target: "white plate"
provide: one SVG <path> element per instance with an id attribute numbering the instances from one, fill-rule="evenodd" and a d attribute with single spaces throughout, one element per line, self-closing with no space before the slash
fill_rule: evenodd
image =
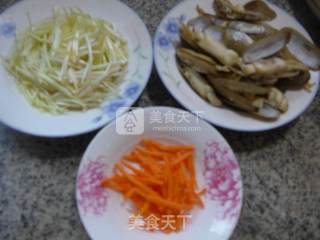
<path id="1" fill-rule="evenodd" d="M 266 122 L 245 116 L 227 108 L 217 108 L 210 105 L 196 94 L 186 82 L 179 72 L 176 65 L 175 50 L 172 42 L 179 41 L 179 32 L 178 30 L 180 23 L 197 16 L 196 9 L 197 4 L 207 11 L 213 13 L 212 0 L 198 0 L 196 1 L 188 0 L 182 2 L 170 11 L 164 18 L 158 28 L 156 34 L 154 41 L 154 53 L 156 68 L 164 84 L 170 93 L 185 107 L 191 111 L 205 111 L 204 118 L 217 126 L 239 131 L 262 131 L 276 128 L 285 125 L 296 118 L 305 111 L 308 106 L 310 105 L 316 94 L 319 86 L 319 73 L 312 71 L 311 81 L 314 85 L 311 93 L 304 91 L 289 91 L 286 95 L 289 100 L 290 107 L 288 112 L 282 115 L 280 119 L 274 122 Z M 293 27 L 302 33 L 310 39 L 309 35 L 299 23 L 285 12 L 277 7 L 269 4 L 271 8 L 275 10 L 278 16 L 275 20 L 271 22 L 271 25 L 280 28 L 286 26 Z M 236 4 L 244 4 L 248 0 L 233 0 L 232 2 Z"/>
<path id="2" fill-rule="evenodd" d="M 133 112 L 138 121 L 135 121 L 133 115 L 129 115 L 139 128 L 144 127 L 144 132 L 140 135 L 119 135 L 116 130 L 117 126 L 115 121 L 106 126 L 91 142 L 83 157 L 78 171 L 76 192 L 77 204 L 82 221 L 90 237 L 94 240 L 116 239 L 147 240 L 193 240 L 197 239 L 206 240 L 224 240 L 229 239 L 238 221 L 242 205 L 243 189 L 239 165 L 232 150 L 224 138 L 210 124 L 187 112 L 178 109 L 166 107 L 145 108 L 142 114 L 139 109 Z M 133 148 L 143 138 L 155 138 L 161 141 L 188 144 L 193 144 L 196 148 L 196 158 L 195 163 L 199 186 L 207 186 L 208 192 L 205 198 L 205 207 L 202 211 L 198 209 L 191 213 L 191 223 L 187 225 L 184 231 L 168 235 L 158 232 L 151 233 L 141 230 L 129 230 L 128 221 L 130 214 L 127 206 L 123 204 L 122 196 L 114 191 L 101 188 L 100 183 L 104 176 L 112 176 L 112 166 L 120 160 L 122 156 Z M 123 120 L 128 119 L 129 112 L 116 119 L 119 124 Z M 140 124 L 142 119 L 145 124 Z M 171 119 L 170 123 L 165 121 Z"/>
<path id="3" fill-rule="evenodd" d="M 24 97 L 18 90 L 14 78 L 0 65 L 0 121 L 9 126 L 19 131 L 39 136 L 52 137 L 61 137 L 82 134 L 100 128 L 114 118 L 115 112 L 119 107 L 126 106 L 131 106 L 138 98 L 147 84 L 151 72 L 152 64 L 152 42 L 146 26 L 135 12 L 119 1 L 113 0 L 45 0 L 23 0 L 6 10 L 0 17 L 0 56 L 7 56 L 14 42 L 14 38 L 16 31 L 20 31 L 28 26 L 27 13 L 29 13 L 33 23 L 37 23 L 52 16 L 52 11 L 54 6 L 61 7 L 77 7 L 95 17 L 101 18 L 113 23 L 122 36 L 127 40 L 129 47 L 129 66 L 125 81 L 120 87 L 121 97 L 107 100 L 101 108 L 92 110 L 85 112 L 73 112 L 57 116 L 50 114 L 40 112 L 29 104 Z"/>

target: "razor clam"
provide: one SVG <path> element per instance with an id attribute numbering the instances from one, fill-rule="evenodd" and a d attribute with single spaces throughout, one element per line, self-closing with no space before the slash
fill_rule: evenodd
<path id="1" fill-rule="evenodd" d="M 272 88 L 271 88 L 269 93 L 268 100 L 266 100 L 267 103 L 273 107 L 281 111 L 282 112 L 287 112 L 289 107 L 288 99 L 286 97 L 280 90 L 274 87 Z"/>
<path id="2" fill-rule="evenodd" d="M 300 71 L 296 76 L 287 78 L 279 79 L 278 84 L 277 82 L 277 87 L 282 90 L 299 90 L 303 88 L 309 81 L 311 76 L 309 71 Z"/>
<path id="3" fill-rule="evenodd" d="M 211 24 L 224 28 L 229 28 L 246 33 L 247 34 L 252 35 L 252 37 L 256 38 L 268 36 L 277 32 L 277 30 L 269 25 L 265 23 L 259 22 L 261 23 L 251 23 L 243 21 L 239 21 L 235 20 L 233 21 L 220 18 L 218 16 L 205 12 L 198 4 L 197 9 L 199 16 L 204 17 L 211 21 Z"/>
<path id="4" fill-rule="evenodd" d="M 270 21 L 274 20 L 277 16 L 277 15 L 274 10 L 271 9 L 264 1 L 260 0 L 254 0 L 250 2 L 249 2 L 243 6 L 246 11 L 253 12 L 258 12 L 262 19 L 260 20 L 263 21 Z"/>
<path id="5" fill-rule="evenodd" d="M 248 81 L 240 81 L 229 79 L 224 79 L 224 78 L 220 80 L 220 84 L 224 87 L 232 91 L 245 94 L 256 95 L 268 95 L 270 91 L 271 90 L 267 87 L 262 87 Z M 211 76 L 216 79 L 215 76 Z"/>
<path id="6" fill-rule="evenodd" d="M 225 103 L 236 108 L 246 112 L 254 116 L 268 120 L 275 120 L 279 118 L 281 114 L 279 110 L 276 109 L 268 103 L 267 104 L 266 99 L 262 98 L 257 98 L 253 100 L 250 100 L 244 96 L 240 94 L 229 89 L 222 84 L 225 79 L 218 79 L 213 76 L 208 76 L 210 83 L 214 86 L 216 90 L 220 95 L 224 97 L 223 100 Z M 270 92 L 270 90 L 267 91 Z"/>
<path id="7" fill-rule="evenodd" d="M 264 99 L 260 98 L 251 103 L 254 105 L 255 105 L 256 101 L 257 101 L 261 102 L 259 108 L 257 108 L 257 106 L 255 111 L 245 111 L 248 115 L 266 121 L 274 121 L 278 119 L 281 115 L 281 112 L 278 110 L 274 108 L 267 103 L 266 103 Z M 237 103 L 229 101 L 228 99 L 223 99 L 225 103 L 230 105 L 231 106 L 241 110 L 243 110 Z"/>
<path id="8" fill-rule="evenodd" d="M 226 18 L 230 20 L 242 20 L 255 22 L 266 21 L 272 20 L 276 15 L 272 9 L 270 9 L 268 5 L 263 3 L 259 3 L 259 1 L 254 1 L 250 2 L 243 6 L 244 5 L 233 5 L 230 0 L 215 0 L 213 6 L 218 16 L 222 18 Z"/>
<path id="9" fill-rule="evenodd" d="M 187 25 L 183 24 L 181 28 L 181 35 L 182 39 L 191 44 L 191 46 L 200 48 L 219 61 L 219 62 L 228 67 L 230 66 L 237 65 L 241 62 L 239 55 L 233 50 L 227 48 L 222 42 L 222 32 L 221 28 L 214 26 L 210 26 L 203 31 L 198 31 L 198 29 L 189 24 Z"/>
<path id="10" fill-rule="evenodd" d="M 274 120 L 278 119 L 281 115 L 281 112 L 273 107 L 265 101 L 267 100 L 263 98 L 257 98 L 251 103 L 259 109 L 256 113 L 252 113 L 253 115 L 261 118 L 261 117 L 266 120 Z"/>
<path id="11" fill-rule="evenodd" d="M 226 29 L 224 33 L 223 38 L 224 43 L 226 46 L 227 47 L 234 50 L 241 55 L 248 47 L 254 43 L 254 41 L 250 36 L 245 33 L 236 30 L 230 29 Z"/>
<path id="12" fill-rule="evenodd" d="M 213 76 L 208 76 L 209 81 L 213 86 L 216 91 L 227 100 L 229 104 L 242 110 L 250 112 L 256 111 L 256 107 L 252 105 L 252 103 L 247 99 L 240 94 L 231 90 L 230 90 L 223 85 L 223 83 L 224 79 L 220 79 L 216 78 Z"/>
<path id="13" fill-rule="evenodd" d="M 219 17 L 224 18 L 231 20 L 237 20 L 256 21 L 261 21 L 259 15 L 253 12 L 246 12 L 243 6 L 241 5 L 234 5 L 228 0 L 214 0 L 213 6 L 216 12 Z"/>
<path id="14" fill-rule="evenodd" d="M 199 16 L 190 20 L 189 20 L 187 24 L 183 24 L 180 29 L 181 36 L 183 41 L 184 41 L 194 48 L 196 48 L 197 50 L 198 47 L 196 43 L 197 39 L 195 34 L 192 33 L 195 32 L 202 32 L 211 25 L 211 21 L 206 17 L 202 16 Z"/>
<path id="15" fill-rule="evenodd" d="M 276 120 L 281 116 L 281 112 L 273 107 L 269 104 L 267 102 L 263 101 L 263 104 L 259 109 L 257 113 L 254 113 L 255 116 L 260 117 L 261 117 L 266 120 Z"/>
<path id="16" fill-rule="evenodd" d="M 213 106 L 220 107 L 222 106 L 222 103 L 216 95 L 214 90 L 201 75 L 189 67 L 185 66 L 179 65 L 179 70 L 180 70 L 182 74 L 189 83 L 194 90 L 204 99 L 213 105 Z"/>
<path id="17" fill-rule="evenodd" d="M 262 77 L 258 78 L 252 78 L 249 80 L 247 80 L 255 84 L 265 86 L 271 86 L 277 83 L 279 79 L 275 77 Z"/>
<path id="18" fill-rule="evenodd" d="M 273 77 L 280 73 L 283 74 L 289 73 L 297 71 L 308 71 L 308 67 L 307 67 L 303 64 L 295 60 L 285 60 L 281 58 L 277 57 L 271 57 L 273 58 L 266 59 L 262 59 L 250 64 L 244 65 L 241 66 L 243 73 L 248 76 L 261 77 Z"/>
<path id="19" fill-rule="evenodd" d="M 320 49 L 318 48 L 310 41 L 297 31 L 291 28 L 284 28 L 284 31 L 288 32 L 290 34 L 290 38 L 287 47 L 289 51 L 294 57 L 307 66 L 311 69 L 314 70 L 320 70 Z"/>
<path id="20" fill-rule="evenodd" d="M 261 77 L 262 76 L 258 77 L 252 76 L 251 77 L 248 81 L 250 81 L 258 85 L 266 85 L 264 86 L 272 85 L 276 84 L 279 80 L 283 81 L 283 79 L 292 79 L 297 77 L 300 75 L 301 71 L 294 71 L 290 72 L 281 72 L 271 76 Z"/>
<path id="21" fill-rule="evenodd" d="M 180 61 L 185 64 L 189 66 L 196 71 L 200 73 L 211 74 L 216 74 L 218 71 L 229 72 L 229 68 L 220 65 L 210 57 L 206 55 L 202 54 L 190 49 L 184 48 L 178 48 L 176 51 L 177 56 Z"/>
<path id="22" fill-rule="evenodd" d="M 263 39 L 256 42 L 246 49 L 246 50 L 243 55 L 243 59 L 245 63 L 251 63 L 258 60 L 271 56 L 275 54 L 281 50 L 286 47 L 286 45 L 288 42 L 289 38 L 289 34 L 285 31 L 279 31 L 279 32 L 273 35 Z"/>
<path id="23" fill-rule="evenodd" d="M 274 75 L 273 77 L 278 78 L 276 79 L 287 78 L 291 78 L 295 77 L 299 75 L 301 71 L 299 70 L 294 70 L 292 71 L 288 71 L 280 72 Z"/>
<path id="24" fill-rule="evenodd" d="M 225 65 L 228 66 L 238 65 L 241 61 L 241 60 L 238 54 L 234 50 L 230 49 L 229 49 L 222 43 L 223 39 L 222 32 L 220 36 L 219 33 L 214 27 L 208 27 L 200 38 L 201 39 L 198 43 L 199 47 L 200 47 L 214 57 L 220 62 Z"/>
<path id="25" fill-rule="evenodd" d="M 254 101 L 253 99 L 252 105 L 255 106 L 255 107 L 260 109 L 261 107 L 262 109 L 265 102 L 265 99 L 260 97 L 258 99 L 257 97 Z"/>
<path id="26" fill-rule="evenodd" d="M 280 51 L 278 52 L 280 53 L 277 53 L 278 56 L 285 60 L 297 60 L 295 56 L 291 54 L 291 53 L 286 46 L 285 48 Z"/>
<path id="27" fill-rule="evenodd" d="M 199 16 L 197 17 L 192 19 L 188 21 L 188 26 L 192 27 L 194 31 L 198 31 L 201 32 L 205 30 L 206 28 L 212 24 L 211 20 L 207 17 L 203 16 Z"/>
<path id="28" fill-rule="evenodd" d="M 231 28 L 235 30 L 240 31 L 247 34 L 251 35 L 251 36 L 256 38 L 259 37 L 263 37 L 271 35 L 276 33 L 278 31 L 269 25 L 264 23 L 252 23 L 241 21 L 230 21 L 229 25 L 228 23 L 228 28 Z"/>
<path id="29" fill-rule="evenodd" d="M 219 27 L 223 28 L 227 27 L 230 22 L 230 21 L 223 19 L 222 19 L 215 15 L 205 12 L 198 4 L 196 9 L 197 11 L 199 16 L 207 18 L 209 21 L 210 19 L 211 24 Z"/>
<path id="30" fill-rule="evenodd" d="M 223 43 L 223 35 L 224 29 L 218 26 L 210 26 L 206 29 L 205 29 L 204 33 L 206 34 L 214 40 L 218 42 Z"/>
<path id="31" fill-rule="evenodd" d="M 239 81 L 241 79 L 241 75 L 240 75 L 233 71 L 233 70 L 234 69 L 229 69 L 231 70 L 232 70 L 232 71 L 228 72 L 219 71 L 215 74 L 210 74 L 213 76 L 220 79 L 230 80 Z"/>

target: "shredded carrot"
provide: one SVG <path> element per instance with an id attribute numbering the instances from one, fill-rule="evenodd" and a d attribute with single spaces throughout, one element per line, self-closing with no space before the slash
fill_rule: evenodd
<path id="1" fill-rule="evenodd" d="M 203 208 L 205 204 L 201 198 L 206 192 L 206 189 L 198 190 L 194 160 L 195 147 L 190 145 L 165 145 L 155 140 L 145 139 L 129 153 L 124 156 L 119 163 L 115 164 L 113 171 L 114 177 L 102 179 L 101 186 L 105 188 L 110 188 L 123 194 L 125 201 L 130 200 L 133 204 L 135 208 L 133 212 L 147 218 L 152 215 L 160 219 L 164 216 L 174 216 L 171 226 L 166 226 L 163 221 L 159 221 L 159 230 L 168 233 L 181 231 L 185 224 L 181 217 L 188 214 L 197 206 Z"/>
<path id="2" fill-rule="evenodd" d="M 134 189 L 136 188 L 131 188 L 131 189 L 127 191 L 124 195 L 124 199 L 125 201 L 131 198 L 134 194 L 136 190 Z"/>

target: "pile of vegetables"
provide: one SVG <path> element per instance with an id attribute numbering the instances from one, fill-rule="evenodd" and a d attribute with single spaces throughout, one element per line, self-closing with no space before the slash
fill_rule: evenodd
<path id="1" fill-rule="evenodd" d="M 110 188 L 123 194 L 125 200 L 130 199 L 134 206 L 133 212 L 147 218 L 152 215 L 158 219 L 159 229 L 166 233 L 177 232 L 183 229 L 185 222 L 181 215 L 188 215 L 195 206 L 205 207 L 201 197 L 206 191 L 205 189 L 201 191 L 197 191 L 198 187 L 194 162 L 195 146 L 181 145 L 166 145 L 154 140 L 144 140 L 128 154 L 124 156 L 119 163 L 115 164 L 113 171 L 114 176 L 105 178 L 101 183 L 102 187 Z M 162 216 L 173 216 L 172 227 L 165 226 L 165 223 L 160 221 Z"/>
<path id="2" fill-rule="evenodd" d="M 107 97 L 116 95 L 118 86 L 121 82 L 126 72 L 128 61 L 128 54 L 127 43 L 117 32 L 113 25 L 101 19 L 94 18 L 78 9 L 54 9 L 53 17 L 38 25 L 33 25 L 30 20 L 30 26 L 22 32 L 18 34 L 13 51 L 5 62 L 6 69 L 17 79 L 17 84 L 29 102 L 35 107 L 42 111 L 56 114 L 71 111 L 85 111 L 89 109 L 98 107 L 105 101 Z"/>

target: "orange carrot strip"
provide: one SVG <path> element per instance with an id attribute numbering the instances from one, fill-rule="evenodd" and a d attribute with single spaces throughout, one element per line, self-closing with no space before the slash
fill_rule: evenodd
<path id="1" fill-rule="evenodd" d="M 134 194 L 136 190 L 135 188 L 131 188 L 128 192 L 124 194 L 124 199 L 125 201 L 131 198 Z"/>
<path id="2" fill-rule="evenodd" d="M 205 206 L 203 201 L 199 196 L 199 204 L 201 208 L 204 208 Z"/>
<path id="3" fill-rule="evenodd" d="M 121 162 L 123 165 L 134 173 L 138 175 L 140 175 L 140 174 L 144 172 L 140 170 L 138 169 L 137 169 L 130 164 L 128 163 L 124 160 L 121 161 Z"/>
<path id="4" fill-rule="evenodd" d="M 143 215 L 145 214 L 148 209 L 150 205 L 150 203 L 146 201 L 142 207 L 140 209 L 140 214 Z"/>
<path id="5" fill-rule="evenodd" d="M 106 188 L 109 187 L 109 178 L 106 178 L 102 180 L 100 185 L 102 185 L 100 186 Z"/>
<path id="6" fill-rule="evenodd" d="M 143 198 L 139 195 L 135 195 L 135 196 L 131 198 L 131 200 L 133 204 L 136 209 L 136 210 L 140 210 L 143 206 L 145 203 L 145 199 Z"/>
<path id="7" fill-rule="evenodd" d="M 168 168 L 167 166 L 168 172 L 168 197 L 167 199 L 171 201 L 173 201 L 174 195 L 175 194 L 174 191 L 174 177 L 172 171 L 171 160 L 167 159 Z"/>
<path id="8" fill-rule="evenodd" d="M 142 177 L 136 177 L 136 180 L 138 180 L 142 182 L 147 184 L 158 185 L 162 186 L 164 183 L 164 182 L 159 180 L 150 178 Z"/>
<path id="9" fill-rule="evenodd" d="M 133 184 L 140 188 L 142 190 L 146 192 L 147 193 L 152 194 L 156 196 L 160 195 L 147 186 L 144 185 L 137 180 L 131 175 L 126 173 L 123 168 L 124 167 L 120 166 L 119 169 L 122 174 Z"/>
<path id="10" fill-rule="evenodd" d="M 192 154 L 188 159 L 187 163 L 191 176 L 195 182 L 196 183 L 195 179 L 196 173 L 193 158 L 194 160 L 194 158 L 193 154 L 194 156 L 193 152 Z"/>
<path id="11" fill-rule="evenodd" d="M 124 191 L 124 189 L 127 189 L 125 187 L 121 185 L 116 183 L 117 182 L 109 181 L 108 183 L 104 182 L 104 185 L 101 186 L 111 188 L 113 189 L 120 192 Z"/>
<path id="12" fill-rule="evenodd" d="M 143 144 L 147 146 L 152 146 L 161 150 L 166 151 L 172 152 L 183 151 L 190 151 L 195 149 L 194 146 L 188 145 L 173 145 L 175 146 L 164 145 L 157 141 L 153 140 L 148 140 L 146 139 L 142 141 Z"/>
<path id="13" fill-rule="evenodd" d="M 124 156 L 120 163 L 115 164 L 113 171 L 115 176 L 101 180 L 101 186 L 110 188 L 123 194 L 125 200 L 130 199 L 135 207 L 135 212 L 147 217 L 152 214 L 160 218 L 164 215 L 172 215 L 177 216 L 183 214 L 187 214 L 196 206 L 205 207 L 201 197 L 206 193 L 205 188 L 197 193 L 197 185 L 195 168 L 194 163 L 194 147 L 185 145 L 165 145 L 157 141 L 148 139 L 141 141 L 141 145 L 136 147 L 129 153 Z M 177 218 L 174 224 L 175 230 L 170 229 L 162 229 L 163 232 L 168 233 L 175 231 L 180 231 L 182 228 L 182 220 Z M 165 225 L 160 223 L 160 227 Z"/>
<path id="14" fill-rule="evenodd" d="M 149 177 L 153 178 L 153 176 L 149 174 L 145 171 L 141 170 L 143 169 L 138 169 L 134 167 L 130 164 L 125 161 L 127 160 L 122 160 L 122 162 L 121 163 L 128 169 L 132 171 L 135 175 L 143 177 Z"/>
<path id="15" fill-rule="evenodd" d="M 142 154 L 145 154 L 155 158 L 155 160 L 162 160 L 163 158 L 163 153 L 156 151 L 155 151 L 151 149 L 146 149 L 141 147 L 137 147 L 136 151 Z"/>
<path id="16" fill-rule="evenodd" d="M 172 164 L 172 166 L 175 166 L 183 162 L 187 159 L 190 159 L 190 156 L 193 154 L 189 152 L 184 152 L 186 153 L 179 154 L 177 158 Z"/>
<path id="17" fill-rule="evenodd" d="M 139 162 L 139 159 L 137 158 L 138 157 L 133 154 L 129 154 L 131 155 L 125 155 L 124 154 L 123 159 L 133 162 Z"/>
<path id="18" fill-rule="evenodd" d="M 170 185 L 169 187 L 170 181 L 170 176 L 169 174 L 170 170 L 170 166 L 168 157 L 165 157 L 164 174 L 164 178 L 165 184 L 163 185 L 164 189 L 164 193 L 163 197 L 167 199 L 169 199 L 170 191 Z"/>
<path id="19" fill-rule="evenodd" d="M 159 167 L 156 166 L 158 165 L 155 165 L 153 161 L 150 161 L 150 158 L 139 153 L 136 153 L 136 155 L 138 158 L 141 164 L 145 166 L 145 168 L 148 168 L 152 173 L 157 174 L 155 173 L 159 172 Z"/>
<path id="20" fill-rule="evenodd" d="M 146 194 L 139 190 L 137 190 L 137 194 L 138 193 L 146 199 L 151 202 L 157 204 L 161 206 L 170 208 L 171 209 L 181 210 L 182 209 L 186 209 L 189 207 L 182 204 L 180 204 L 170 201 L 166 200 L 156 195 L 149 194 L 151 195 Z"/>
<path id="21" fill-rule="evenodd" d="M 205 188 L 200 191 L 201 192 L 195 193 L 199 196 L 201 196 L 207 193 L 207 189 Z"/>

